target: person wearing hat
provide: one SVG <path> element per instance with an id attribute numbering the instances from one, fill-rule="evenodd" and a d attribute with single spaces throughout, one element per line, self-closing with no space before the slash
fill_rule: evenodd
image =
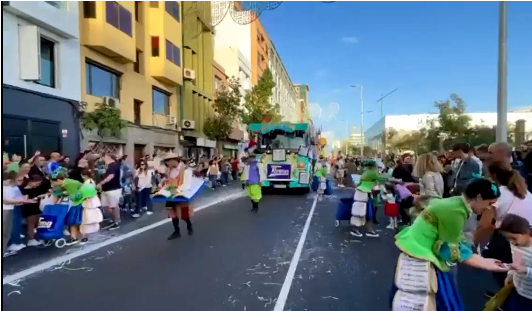
<path id="1" fill-rule="evenodd" d="M 251 200 L 252 206 L 252 212 L 258 212 L 259 204 L 262 197 L 262 189 L 261 191 L 262 184 L 266 179 L 266 175 L 263 168 L 262 164 L 256 161 L 256 157 L 254 153 L 250 153 L 248 157 L 246 165 L 244 168 L 242 176 L 242 181 L 245 181 L 246 186 L 248 194 Z"/>
<path id="2" fill-rule="evenodd" d="M 363 162 L 365 169 L 356 188 L 354 196 L 354 202 L 352 206 L 352 213 L 351 222 L 353 228 L 350 234 L 356 237 L 362 237 L 363 235 L 360 231 L 359 227 L 366 226 L 367 229 L 366 236 L 371 237 L 378 237 L 379 235 L 373 228 L 373 223 L 375 219 L 375 208 L 372 193 L 374 188 L 378 181 L 385 181 L 389 179 L 381 174 L 379 174 L 376 162 L 372 159 L 368 159 Z"/>
<path id="3" fill-rule="evenodd" d="M 164 156 L 162 162 L 167 166 L 167 178 L 162 188 L 164 190 L 172 192 L 179 191 L 179 188 L 185 184 L 187 179 L 193 178 L 193 173 L 192 169 L 188 168 L 188 161 L 176 154 L 172 153 L 169 153 Z M 187 226 L 187 230 L 189 235 L 193 234 L 192 224 L 190 219 L 193 213 L 193 209 L 190 204 L 190 202 L 181 202 L 167 201 L 165 205 L 168 211 L 168 215 L 172 220 L 174 231 L 168 238 L 168 240 L 173 240 L 181 237 L 179 225 L 179 220 L 183 219 Z"/>

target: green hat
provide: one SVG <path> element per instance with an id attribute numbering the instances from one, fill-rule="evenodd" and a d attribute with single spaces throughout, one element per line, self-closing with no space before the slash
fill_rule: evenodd
<path id="1" fill-rule="evenodd" d="M 376 161 L 372 159 L 367 159 L 362 162 L 363 167 L 364 166 L 368 166 L 372 167 L 377 166 Z"/>

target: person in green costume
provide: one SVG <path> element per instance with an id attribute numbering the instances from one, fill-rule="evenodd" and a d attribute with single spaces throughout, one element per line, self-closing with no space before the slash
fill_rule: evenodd
<path id="1" fill-rule="evenodd" d="M 62 193 L 63 196 L 67 196 L 73 203 L 68 212 L 65 225 L 69 227 L 71 236 L 70 240 L 67 243 L 67 245 L 73 245 L 79 243 L 85 243 L 89 240 L 80 233 L 80 226 L 82 221 L 83 209 L 82 203 L 86 200 L 98 195 L 95 183 L 82 183 L 76 180 L 70 179 L 67 177 L 66 168 L 60 168 L 52 173 L 52 185 L 54 189 L 54 194 Z"/>
<path id="2" fill-rule="evenodd" d="M 259 204 L 262 197 L 262 184 L 266 179 L 265 173 L 262 164 L 256 161 L 256 157 L 254 153 L 250 153 L 248 157 L 247 163 L 243 171 L 242 181 L 245 181 L 247 191 L 252 203 L 252 212 L 258 212 Z"/>
<path id="3" fill-rule="evenodd" d="M 434 270 L 437 281 L 437 286 L 432 286 L 432 290 L 423 294 L 431 301 L 437 311 L 463 311 L 464 307 L 457 288 L 456 277 L 450 269 L 458 263 L 463 263 L 473 267 L 499 272 L 509 271 L 499 260 L 484 258 L 474 253 L 471 247 L 466 241 L 463 234 L 463 228 L 466 221 L 473 212 L 479 214 L 496 202 L 500 194 L 499 188 L 489 180 L 483 179 L 474 179 L 467 186 L 462 196 L 453 197 L 444 199 L 433 199 L 418 217 L 411 226 L 404 229 L 396 235 L 396 246 L 401 250 L 402 254 L 399 258 L 397 269 L 409 270 L 399 263 L 406 260 L 417 261 L 421 265 L 428 262 L 430 269 Z M 390 297 L 390 304 L 392 311 L 404 310 L 405 297 L 409 295 L 421 295 L 418 288 L 415 293 L 406 288 L 405 283 L 401 279 L 402 272 L 396 270 L 396 277 L 392 286 L 392 291 Z"/>
<path id="4" fill-rule="evenodd" d="M 379 235 L 373 228 L 374 217 L 376 212 L 372 193 L 374 186 L 380 181 L 388 181 L 387 177 L 379 173 L 376 162 L 370 159 L 363 162 L 364 171 L 356 188 L 354 198 L 354 202 L 352 206 L 352 212 L 351 223 L 353 228 L 350 232 L 351 235 L 357 237 L 362 237 L 363 235 L 360 231 L 360 227 L 365 225 L 367 230 L 366 236 L 371 237 L 379 237 Z"/>
<path id="5" fill-rule="evenodd" d="M 322 157 L 319 158 L 323 161 L 321 161 L 316 164 L 317 168 L 315 172 L 315 176 L 319 179 L 319 184 L 317 192 L 318 196 L 318 200 L 322 200 L 323 196 L 327 186 L 327 177 L 326 179 L 327 171 L 327 167 L 325 162 L 324 164 Z"/>

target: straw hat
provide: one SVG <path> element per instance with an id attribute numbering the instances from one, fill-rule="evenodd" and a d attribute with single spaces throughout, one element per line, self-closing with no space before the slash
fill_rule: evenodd
<path id="1" fill-rule="evenodd" d="M 177 154 L 173 153 L 169 152 L 171 153 L 167 153 L 161 156 L 161 162 L 167 162 L 169 160 L 175 159 L 177 160 L 182 157 Z"/>

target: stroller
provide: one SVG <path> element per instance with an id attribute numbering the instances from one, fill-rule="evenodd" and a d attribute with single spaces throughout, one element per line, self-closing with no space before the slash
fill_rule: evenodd
<path id="1" fill-rule="evenodd" d="M 64 229 L 68 212 L 72 203 L 68 198 L 60 197 L 55 203 L 50 201 L 50 197 L 44 199 L 41 204 L 43 213 L 40 216 L 37 228 L 37 237 L 45 242 L 43 246 L 47 247 L 55 244 L 55 247 L 62 248 L 66 246 L 67 242 L 64 236 Z"/>

